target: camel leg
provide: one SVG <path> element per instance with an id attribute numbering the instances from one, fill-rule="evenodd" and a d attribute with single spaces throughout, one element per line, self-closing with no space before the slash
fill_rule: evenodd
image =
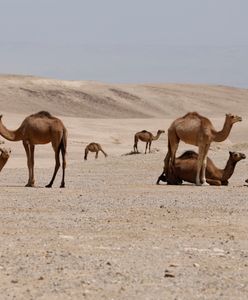
<path id="1" fill-rule="evenodd" d="M 88 153 L 89 151 L 87 147 L 85 150 L 84 160 L 87 160 Z"/>
<path id="2" fill-rule="evenodd" d="M 221 185 L 221 181 L 219 180 L 217 180 L 206 178 L 206 182 L 210 185 L 219 186 Z"/>
<path id="3" fill-rule="evenodd" d="M 56 176 L 57 172 L 60 167 L 59 149 L 58 147 L 55 151 L 55 166 L 53 175 L 51 180 L 49 184 L 45 186 L 48 188 L 52 187 L 54 180 Z"/>
<path id="4" fill-rule="evenodd" d="M 198 154 L 197 165 L 196 183 L 197 187 L 198 186 L 202 185 L 202 183 L 200 179 L 201 175 L 201 172 L 204 172 L 203 167 L 203 162 L 205 158 L 205 145 L 201 146 L 199 146 Z"/>
<path id="5" fill-rule="evenodd" d="M 208 145 L 205 145 L 204 153 L 203 155 L 203 159 L 202 168 L 200 174 L 200 179 L 203 185 L 206 184 L 206 173 L 207 159 L 207 155 L 210 145 L 211 144 L 206 144 Z"/>
<path id="6" fill-rule="evenodd" d="M 151 143 L 153 142 L 149 142 L 149 153 L 151 153 Z"/>
<path id="7" fill-rule="evenodd" d="M 171 162 L 174 167 L 175 164 L 175 160 L 176 152 L 178 148 L 179 143 L 178 142 L 172 145 L 171 146 Z"/>
<path id="8" fill-rule="evenodd" d="M 135 136 L 134 138 L 134 145 L 133 146 L 134 152 L 137 152 L 138 154 L 138 147 L 137 149 L 138 140 Z"/>
<path id="9" fill-rule="evenodd" d="M 98 151 L 96 151 L 95 159 L 99 158 L 98 157 Z"/>
<path id="10" fill-rule="evenodd" d="M 61 148 L 62 158 L 62 179 L 60 187 L 63 188 L 65 187 L 65 176 L 66 160 L 65 156 L 66 154 L 66 149 L 65 151 L 64 147 Z"/>
<path id="11" fill-rule="evenodd" d="M 108 156 L 107 153 L 105 153 L 101 148 L 100 150 L 104 155 L 106 158 Z"/>
<path id="12" fill-rule="evenodd" d="M 148 146 L 148 142 L 146 142 L 145 154 L 146 154 Z"/>
<path id="13" fill-rule="evenodd" d="M 156 184 L 160 184 L 159 183 L 160 180 L 165 181 L 166 179 L 166 175 L 169 169 L 170 159 L 172 163 L 173 166 L 175 163 L 175 159 L 176 151 L 177 151 L 180 139 L 174 134 L 168 132 L 168 150 L 164 160 L 164 168 L 162 173 L 158 178 Z"/>
<path id="14" fill-rule="evenodd" d="M 169 168 L 169 164 L 171 156 L 171 153 L 169 148 L 168 151 L 165 157 L 164 162 L 164 166 L 162 174 L 158 177 L 156 184 L 159 184 L 160 180 L 166 182 L 167 182 L 167 176 L 166 176 L 168 172 Z"/>
<path id="15" fill-rule="evenodd" d="M 30 147 L 31 163 L 31 181 L 33 187 L 34 185 L 34 181 L 35 183 L 34 176 L 34 152 L 35 146 L 31 144 Z"/>
<path id="16" fill-rule="evenodd" d="M 23 141 L 23 145 L 26 153 L 27 159 L 27 164 L 29 173 L 29 177 L 28 182 L 26 185 L 26 187 L 32 187 L 34 186 L 34 182 L 32 182 L 33 175 L 32 166 L 31 152 L 29 144 L 25 141 Z"/>

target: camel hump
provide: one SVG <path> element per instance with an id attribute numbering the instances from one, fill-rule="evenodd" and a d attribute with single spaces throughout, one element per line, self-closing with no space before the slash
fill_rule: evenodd
<path id="1" fill-rule="evenodd" d="M 37 113 L 32 115 L 33 116 L 38 117 L 42 117 L 40 118 L 44 117 L 48 118 L 52 118 L 52 116 L 49 112 L 45 111 L 41 111 Z"/>
<path id="2" fill-rule="evenodd" d="M 185 151 L 180 157 L 177 158 L 180 159 L 187 159 L 194 158 L 198 158 L 198 154 L 196 152 L 192 150 L 187 150 L 189 151 Z"/>
<path id="3" fill-rule="evenodd" d="M 140 131 L 143 133 L 147 133 L 149 131 L 145 130 Z"/>
<path id="4" fill-rule="evenodd" d="M 187 114 L 183 116 L 183 118 L 192 117 L 201 117 L 199 113 L 195 112 L 188 112 Z"/>

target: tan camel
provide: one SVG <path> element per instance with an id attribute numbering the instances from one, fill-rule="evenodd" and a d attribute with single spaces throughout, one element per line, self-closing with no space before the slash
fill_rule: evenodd
<path id="1" fill-rule="evenodd" d="M 84 160 L 87 160 L 88 152 L 91 151 L 89 152 L 93 152 L 97 153 L 95 155 L 95 159 L 99 158 L 98 157 L 98 152 L 101 151 L 105 156 L 106 158 L 107 156 L 107 155 L 103 150 L 100 144 L 98 143 L 93 142 L 89 144 L 88 144 L 85 149 L 85 153 Z"/>
<path id="2" fill-rule="evenodd" d="M 172 185 L 182 184 L 182 181 L 186 181 L 191 183 L 195 183 L 195 179 L 197 171 L 197 166 L 198 154 L 193 151 L 187 151 L 180 156 L 181 157 L 176 158 L 174 166 L 170 165 L 169 169 L 166 175 L 159 179 L 168 183 L 166 184 L 174 184 Z M 228 179 L 232 176 L 237 163 L 239 161 L 246 158 L 245 154 L 237 152 L 233 152 L 229 151 L 229 158 L 224 169 L 217 168 L 211 159 L 207 157 L 206 176 L 206 180 L 208 184 L 213 185 L 228 185 Z"/>
<path id="3" fill-rule="evenodd" d="M 55 165 L 54 172 L 52 178 L 50 182 L 46 187 L 52 187 L 55 178 L 58 170 L 60 166 L 60 159 L 59 155 L 61 151 L 63 163 L 62 166 L 63 171 L 61 184 L 60 187 L 65 187 L 65 175 L 66 159 L 65 159 L 67 140 L 67 131 L 61 120 L 53 116 L 49 113 L 45 111 L 42 111 L 35 114 L 29 116 L 25 118 L 20 126 L 17 130 L 9 130 L 3 125 L 2 120 L 2 114 L 0 117 L 0 135 L 10 141 L 22 141 L 26 152 L 28 169 L 29 171 L 29 177 L 28 182 L 25 186 L 33 187 L 35 182 L 34 177 L 34 150 L 36 144 L 46 144 L 51 142 L 55 153 Z"/>
<path id="4" fill-rule="evenodd" d="M 225 122 L 221 131 L 216 131 L 213 126 L 210 120 L 200 115 L 196 112 L 190 112 L 184 116 L 175 120 L 171 125 L 168 130 L 168 151 L 166 156 L 164 160 L 164 170 L 161 176 L 165 176 L 169 167 L 170 161 L 173 165 L 175 162 L 175 158 L 176 152 L 178 148 L 179 142 L 181 140 L 188 144 L 194 145 L 199 147 L 199 154 L 197 162 L 197 170 L 195 183 L 197 185 L 206 184 L 206 167 L 207 155 L 210 145 L 212 141 L 216 142 L 220 142 L 225 140 L 228 136 L 234 123 L 242 121 L 241 117 L 230 114 L 226 114 Z"/>
<path id="5" fill-rule="evenodd" d="M 137 144 L 138 144 L 138 140 L 140 140 L 144 142 L 146 142 L 145 154 L 146 154 L 148 146 L 149 146 L 149 152 L 151 152 L 151 147 L 152 141 L 158 140 L 161 134 L 165 132 L 164 130 L 158 130 L 156 135 L 155 137 L 152 133 L 145 130 L 142 131 L 138 132 L 137 132 L 134 137 L 134 147 L 133 145 L 134 152 L 138 153 L 138 149 Z"/>
<path id="6" fill-rule="evenodd" d="M 0 148 L 0 171 L 1 171 L 7 162 L 10 156 L 11 152 L 11 150 L 9 149 L 4 148 Z"/>

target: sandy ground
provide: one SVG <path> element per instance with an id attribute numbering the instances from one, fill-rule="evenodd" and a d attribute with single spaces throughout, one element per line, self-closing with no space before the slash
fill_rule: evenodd
<path id="1" fill-rule="evenodd" d="M 132 150 L 134 132 L 145 129 L 155 132 L 159 129 L 167 129 L 173 118 L 135 119 L 116 119 L 106 118 L 90 119 L 60 115 L 69 132 L 66 178 L 66 189 L 59 189 L 61 170 L 58 174 L 53 189 L 43 188 L 51 179 L 54 163 L 54 156 L 51 145 L 36 146 L 35 167 L 36 188 L 24 188 L 28 178 L 25 154 L 21 142 L 5 142 L 5 146 L 12 147 L 12 156 L 0 174 L 1 199 L 0 204 L 0 299 L 247 299 L 248 291 L 248 243 L 247 239 L 248 225 L 248 187 L 244 185 L 248 175 L 248 160 L 239 161 L 228 187 L 201 186 L 197 187 L 187 183 L 181 186 L 156 185 L 155 183 L 162 170 L 164 156 L 166 152 L 166 134 L 152 144 L 152 153 L 144 155 L 144 143 L 139 142 L 138 146 L 142 153 L 138 155 L 124 155 Z M 244 109 L 243 122 L 235 124 L 229 137 L 225 142 L 212 145 L 209 155 L 219 167 L 224 167 L 229 150 L 244 152 L 248 157 L 247 126 L 246 113 Z M 86 144 L 93 141 L 101 143 L 108 155 L 106 159 L 100 153 L 98 160 L 94 160 L 94 154 L 90 153 L 87 162 L 83 161 L 84 148 Z M 17 128 L 26 114 L 16 112 L 12 113 L 6 108 L 3 121 L 9 129 Z M 217 130 L 222 127 L 224 116 L 211 118 Z M 187 149 L 195 149 L 183 143 L 178 150 L 178 154 Z"/>

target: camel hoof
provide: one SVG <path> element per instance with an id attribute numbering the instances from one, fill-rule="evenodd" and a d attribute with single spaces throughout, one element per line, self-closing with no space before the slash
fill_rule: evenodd
<path id="1" fill-rule="evenodd" d="M 61 188 L 65 188 L 65 184 L 61 184 L 60 187 Z"/>
<path id="2" fill-rule="evenodd" d="M 27 187 L 34 187 L 34 184 L 28 183 L 24 186 Z"/>
<path id="3" fill-rule="evenodd" d="M 49 184 L 45 186 L 47 188 L 51 188 L 53 186 Z"/>

